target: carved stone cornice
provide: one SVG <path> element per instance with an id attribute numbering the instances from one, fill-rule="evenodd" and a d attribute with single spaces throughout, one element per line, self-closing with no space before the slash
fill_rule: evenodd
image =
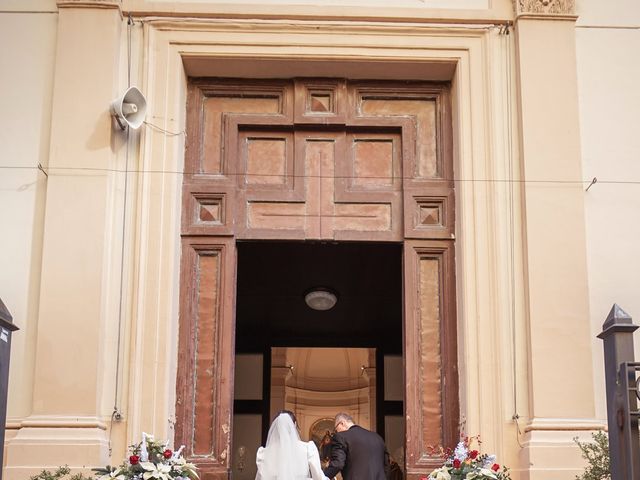
<path id="1" fill-rule="evenodd" d="M 513 0 L 517 17 L 518 15 L 535 14 L 568 16 L 575 15 L 575 0 Z"/>

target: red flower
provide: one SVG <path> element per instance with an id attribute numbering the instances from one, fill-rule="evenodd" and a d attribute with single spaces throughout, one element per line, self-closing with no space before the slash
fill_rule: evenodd
<path id="1" fill-rule="evenodd" d="M 495 472 L 496 472 L 500 469 L 500 465 L 496 463 L 492 465 L 491 469 Z"/>
<path id="2" fill-rule="evenodd" d="M 459 459 L 454 459 L 453 462 L 453 467 L 457 469 L 458 468 L 460 468 L 461 462 Z"/>
<path id="3" fill-rule="evenodd" d="M 173 453 L 170 449 L 166 449 L 163 453 L 163 457 L 166 459 L 172 458 L 171 457 Z"/>
<path id="4" fill-rule="evenodd" d="M 480 453 L 476 450 L 473 450 L 469 452 L 469 456 L 471 459 L 475 459 L 478 455 Z"/>
<path id="5" fill-rule="evenodd" d="M 131 455 L 129 458 L 130 464 L 132 465 L 136 465 L 139 463 L 140 457 L 137 455 Z"/>

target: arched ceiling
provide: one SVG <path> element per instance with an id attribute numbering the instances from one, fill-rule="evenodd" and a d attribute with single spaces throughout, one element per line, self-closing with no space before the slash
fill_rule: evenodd
<path id="1" fill-rule="evenodd" d="M 369 381 L 365 376 L 366 368 L 373 366 L 375 354 L 368 349 L 356 348 L 287 348 L 286 352 L 287 364 L 293 367 L 292 374 L 287 380 L 287 386 L 309 390 L 331 392 L 350 390 L 369 386 Z"/>

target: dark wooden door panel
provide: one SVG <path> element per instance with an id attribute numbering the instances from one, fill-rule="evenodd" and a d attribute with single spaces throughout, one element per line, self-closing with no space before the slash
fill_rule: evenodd
<path id="1" fill-rule="evenodd" d="M 432 450 L 442 446 L 454 446 L 458 439 L 458 429 L 459 413 L 455 302 L 453 292 L 455 281 L 453 247 L 453 242 L 425 240 L 405 241 L 404 260 L 405 296 L 405 333 L 406 385 L 405 402 L 407 447 L 406 452 L 407 472 L 419 475 L 441 463 L 441 458 L 433 455 Z"/>
<path id="2" fill-rule="evenodd" d="M 404 344 L 406 387 L 404 406 L 406 417 L 406 468 L 411 477 L 423 476 L 437 460 L 429 455 L 430 447 L 455 445 L 458 434 L 459 409 L 457 363 L 454 266 L 455 208 L 449 86 L 442 84 L 347 81 L 340 79 L 309 79 L 266 81 L 198 79 L 190 81 L 181 228 L 183 236 L 176 442 L 187 446 L 187 455 L 201 466 L 205 479 L 228 476 L 233 383 L 235 271 L 235 241 L 255 239 L 404 242 Z"/>
<path id="3" fill-rule="evenodd" d="M 235 327 L 233 319 L 236 279 L 235 281 L 235 240 L 212 237 L 187 237 L 183 239 L 181 290 L 182 300 L 180 315 L 179 350 L 177 379 L 176 422 L 176 445 L 185 445 L 187 457 L 198 464 L 203 471 L 203 479 L 226 478 L 229 465 L 230 431 L 233 389 L 233 368 Z"/>

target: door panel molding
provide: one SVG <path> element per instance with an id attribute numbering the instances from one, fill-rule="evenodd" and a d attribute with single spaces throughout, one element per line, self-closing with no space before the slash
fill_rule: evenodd
<path id="1" fill-rule="evenodd" d="M 177 378 L 176 413 L 176 444 L 185 445 L 187 456 L 203 469 L 203 480 L 210 478 L 226 478 L 229 465 L 230 431 L 233 394 L 233 368 L 235 327 L 234 316 L 236 252 L 234 240 L 214 237 L 185 237 L 182 244 L 182 270 L 181 274 L 182 300 L 180 315 L 179 350 Z"/>
<path id="2" fill-rule="evenodd" d="M 456 320 L 454 288 L 455 284 L 453 241 L 408 240 L 404 243 L 405 341 L 404 347 L 406 384 L 405 402 L 407 449 L 406 453 L 407 473 L 424 472 L 426 468 L 441 466 L 442 458 L 434 454 L 440 446 L 452 446 L 457 442 L 459 415 Z M 433 344 L 436 348 L 425 348 Z"/>
<path id="3" fill-rule="evenodd" d="M 454 261 L 455 206 L 449 86 L 441 83 L 351 82 L 343 80 L 227 81 L 199 79 L 189 85 L 188 139 L 183 187 L 181 307 L 176 414 L 176 442 L 186 444 L 188 456 L 201 466 L 204 477 L 219 478 L 228 474 L 233 381 L 235 270 L 235 241 L 250 239 L 380 241 L 404 242 L 405 375 L 406 463 L 408 475 L 421 475 L 441 460 L 430 454 L 430 447 L 451 446 L 457 441 L 459 416 Z"/>

